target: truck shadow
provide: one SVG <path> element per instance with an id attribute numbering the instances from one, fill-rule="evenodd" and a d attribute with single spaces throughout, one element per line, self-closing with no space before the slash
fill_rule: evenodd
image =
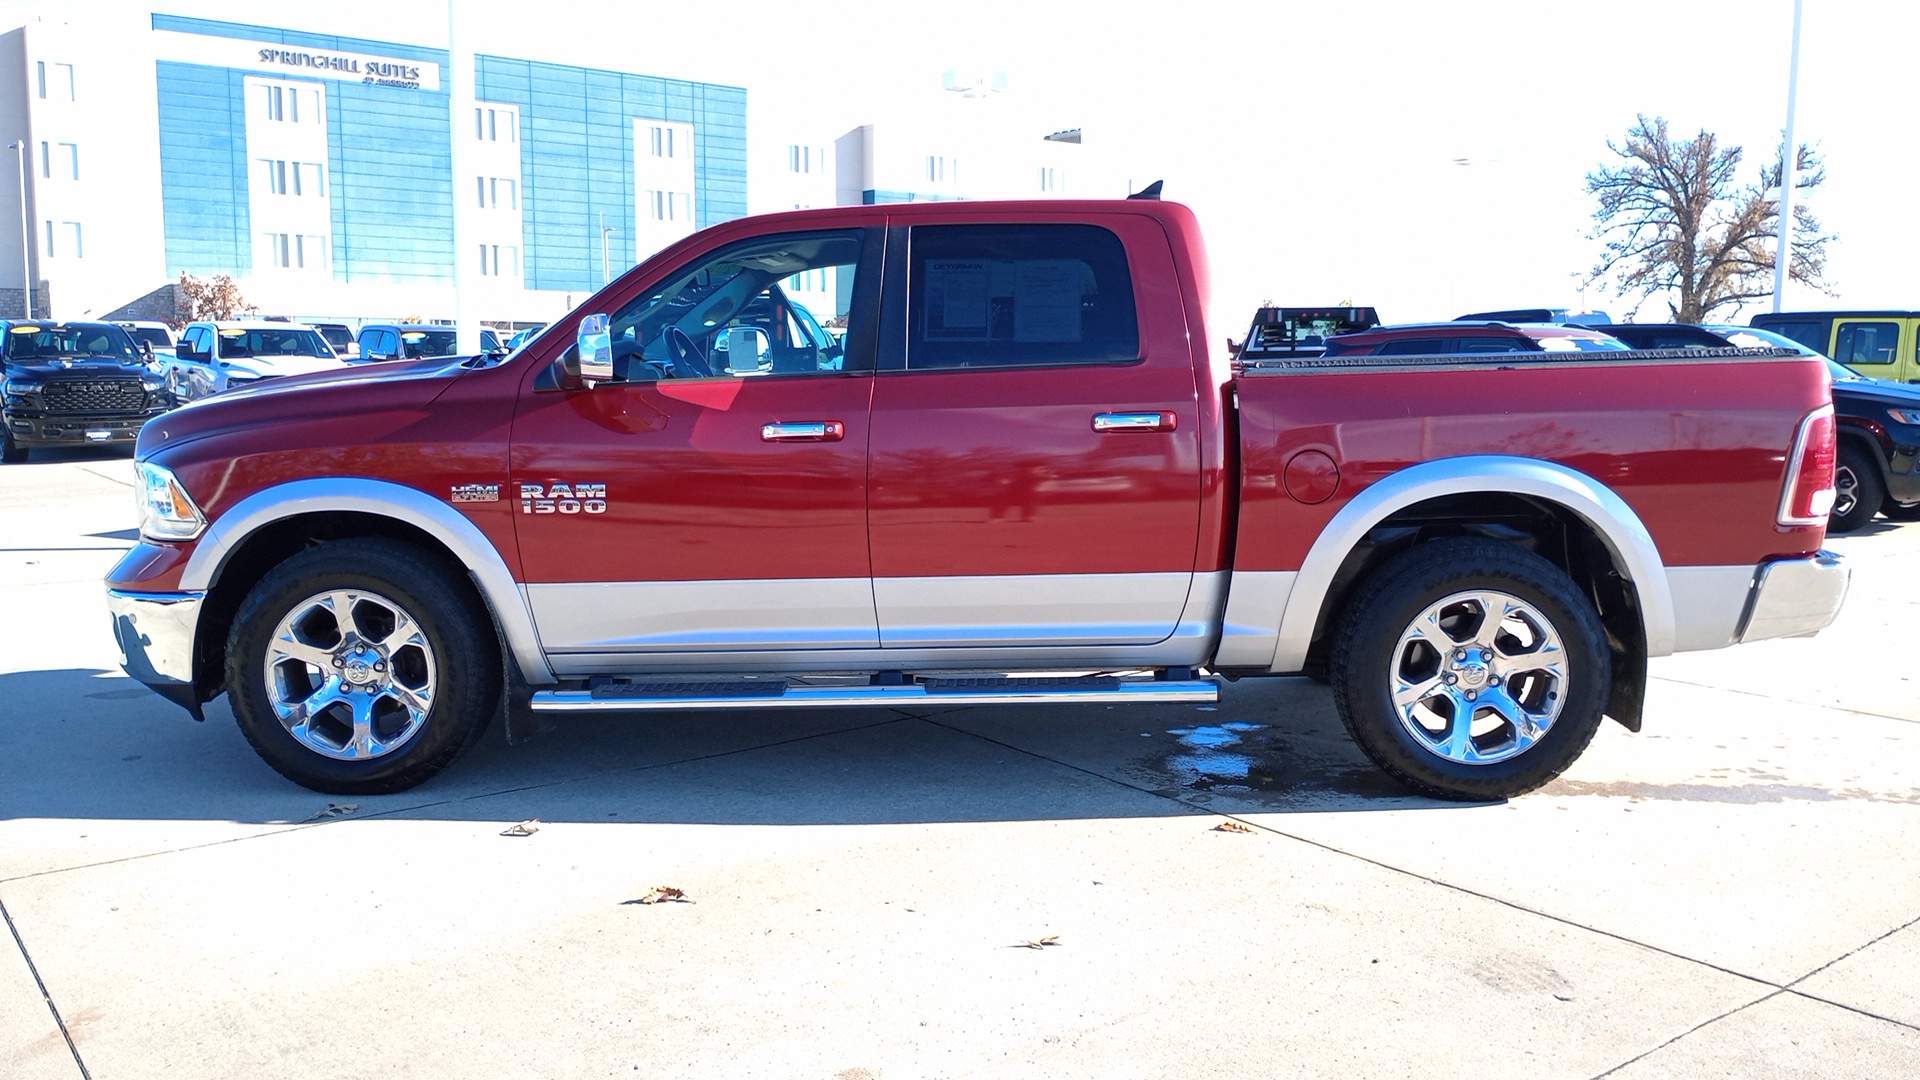
<path id="1" fill-rule="evenodd" d="M 1249 680 L 1228 686 L 1220 705 L 985 707 L 924 710 L 681 712 L 567 719 L 519 746 L 508 746 L 497 727 L 443 773 L 415 790 L 388 796 L 331 796 L 302 789 L 269 770 L 241 736 L 223 699 L 212 704 L 202 725 L 118 672 L 70 669 L 0 673 L 0 819 L 206 820 L 269 824 L 386 814 L 441 820 L 642 822 L 733 824 L 863 824 L 1173 816 L 1192 813 L 1328 812 L 1456 806 L 1414 796 L 1368 762 L 1341 729 L 1326 689 L 1299 679 Z"/>

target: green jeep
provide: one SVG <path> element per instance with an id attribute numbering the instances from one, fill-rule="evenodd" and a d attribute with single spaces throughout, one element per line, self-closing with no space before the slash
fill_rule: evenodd
<path id="1" fill-rule="evenodd" d="M 1760 314 L 1752 318 L 1749 325 L 1789 337 L 1869 377 L 1920 384 L 1920 311 L 1834 311 Z"/>

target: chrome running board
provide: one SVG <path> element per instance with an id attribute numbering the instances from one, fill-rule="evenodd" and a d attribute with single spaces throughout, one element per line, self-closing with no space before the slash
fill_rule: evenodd
<path id="1" fill-rule="evenodd" d="M 1219 700 L 1220 684 L 1209 679 L 1155 681 L 1104 677 L 1074 678 L 931 678 L 905 685 L 793 685 L 782 682 L 742 680 L 672 683 L 610 683 L 583 690 L 542 690 L 532 694 L 531 708 L 535 713 L 613 712 L 657 710 L 747 709 L 935 705 L 1094 703 L 1215 703 Z"/>

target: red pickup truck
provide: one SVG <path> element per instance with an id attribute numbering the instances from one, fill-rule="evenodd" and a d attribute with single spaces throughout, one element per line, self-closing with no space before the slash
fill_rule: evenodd
<path id="1" fill-rule="evenodd" d="M 1819 359 L 1773 350 L 1334 357 L 1234 372 L 1206 326 L 1208 267 L 1195 217 L 1176 204 L 1135 200 L 849 207 L 743 219 L 705 230 L 648 260 L 502 361 L 434 359 L 291 377 L 203 400 L 145 425 L 137 449 L 143 539 L 109 575 L 109 601 L 127 672 L 194 713 L 224 689 L 242 730 L 270 766 L 323 792 L 394 792 L 427 780 L 500 716 L 514 741 L 544 714 L 661 709 L 1213 701 L 1223 678 L 1304 673 L 1328 678 L 1345 725 L 1375 762 L 1417 790 L 1452 799 L 1509 797 L 1551 780 L 1583 751 L 1605 715 L 1638 730 L 1648 657 L 1820 630 L 1839 610 L 1848 570 L 1822 549 L 1836 454 L 1828 375 Z"/>

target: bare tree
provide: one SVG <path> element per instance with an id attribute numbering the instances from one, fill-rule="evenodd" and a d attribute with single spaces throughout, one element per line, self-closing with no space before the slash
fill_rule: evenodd
<path id="1" fill-rule="evenodd" d="M 221 274 L 210 279 L 198 278 L 183 272 L 176 288 L 176 308 L 180 322 L 229 320 L 258 310 L 257 306 L 247 303 L 231 276 Z"/>
<path id="2" fill-rule="evenodd" d="M 1615 294 L 1641 302 L 1665 294 L 1673 321 L 1698 324 L 1726 305 L 1770 295 L 1778 224 L 1779 157 L 1761 169 L 1757 181 L 1741 186 L 1736 179 L 1744 152 L 1738 147 L 1721 148 L 1715 135 L 1703 130 L 1689 141 L 1671 139 L 1665 119 L 1638 116 L 1623 145 L 1607 144 L 1622 164 L 1597 169 L 1586 177 L 1587 192 L 1598 198 L 1596 239 L 1605 240 L 1605 250 L 1588 280 L 1610 279 Z M 1790 280 L 1830 293 L 1825 277 L 1825 246 L 1831 239 L 1805 205 L 1796 200 L 1789 266 Z M 1797 148 L 1795 192 L 1805 192 L 1826 179 L 1822 160 L 1804 144 Z"/>

